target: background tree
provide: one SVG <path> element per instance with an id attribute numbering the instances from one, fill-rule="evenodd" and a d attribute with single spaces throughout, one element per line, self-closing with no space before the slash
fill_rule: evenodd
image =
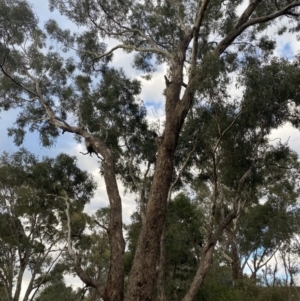
<path id="1" fill-rule="evenodd" d="M 75 301 L 80 300 L 80 295 L 75 292 L 72 288 L 71 286 L 66 286 L 66 285 L 63 280 L 64 279 L 57 279 L 47 284 L 34 300 L 39 301 L 53 301 L 57 300 L 68 301 L 74 300 Z"/>
<path id="2" fill-rule="evenodd" d="M 63 228 L 65 223 L 64 205 L 58 197 L 63 189 L 67 192 L 72 200 L 71 206 L 73 211 L 80 214 L 92 195 L 95 188 L 95 184 L 90 176 L 76 167 L 76 159 L 63 154 L 54 159 L 44 158 L 41 162 L 33 155 L 23 149 L 10 156 L 6 153 L 1 156 L 0 161 L 0 239 L 1 243 L 0 252 L 0 278 L 4 288 L 6 301 L 19 301 L 25 271 L 29 272 L 29 283 L 26 289 L 23 299 L 25 301 L 34 296 L 41 287 L 62 273 L 63 269 L 59 268 L 58 260 L 62 253 L 66 242 L 66 234 Z"/>

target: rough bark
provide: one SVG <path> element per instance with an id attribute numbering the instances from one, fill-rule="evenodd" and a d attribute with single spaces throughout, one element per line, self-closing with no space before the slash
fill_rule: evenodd
<path id="1" fill-rule="evenodd" d="M 166 211 L 167 203 L 166 201 L 172 177 L 173 169 L 173 163 L 174 151 L 166 141 L 171 139 L 173 146 L 176 138 L 166 130 L 163 143 L 159 150 L 157 162 L 157 167 L 155 172 L 149 201 L 148 201 L 145 224 L 142 228 L 132 269 L 128 288 L 126 300 L 142 301 L 151 300 L 153 284 L 156 272 L 156 264 L 160 241 L 160 236 L 163 228 Z"/>
<path id="2" fill-rule="evenodd" d="M 103 151 L 103 143 L 97 139 L 88 138 L 94 146 L 96 151 L 102 154 L 104 159 L 103 165 L 104 175 L 104 179 L 106 184 L 106 188 L 110 204 L 110 218 L 108 232 L 110 247 L 110 267 L 108 275 L 107 282 L 103 299 L 106 301 L 122 301 L 124 297 L 124 259 L 125 243 L 122 230 L 122 204 L 115 173 L 115 164 L 113 156 L 109 149 L 106 147 L 105 151 Z"/>
<path id="3" fill-rule="evenodd" d="M 160 252 L 158 268 L 157 285 L 157 297 L 158 301 L 166 301 L 164 286 L 164 276 L 165 256 L 165 226 L 161 235 L 160 242 Z"/>
<path id="4" fill-rule="evenodd" d="M 173 173 L 174 155 L 178 140 L 180 131 L 187 113 L 191 104 L 191 96 L 179 100 L 182 82 L 182 69 L 185 56 L 183 51 L 183 55 L 178 57 L 178 61 L 177 68 L 173 68 L 173 74 L 171 82 L 167 82 L 166 95 L 166 121 L 165 130 L 158 151 L 155 171 L 148 201 L 146 215 L 146 220 L 142 227 L 132 268 L 129 281 L 127 294 L 125 300 L 128 301 L 144 301 L 152 299 L 152 290 L 156 273 L 156 265 L 160 243 L 160 238 L 163 228 L 166 214 L 167 200 Z M 183 48 L 189 44 L 182 44 Z"/>
<path id="5" fill-rule="evenodd" d="M 166 115 L 165 130 L 158 151 L 155 171 L 148 201 L 146 215 L 146 220 L 142 227 L 138 242 L 129 280 L 127 294 L 124 301 L 147 301 L 152 299 L 152 292 L 156 271 L 156 263 L 158 259 L 160 240 L 164 225 L 167 206 L 167 201 L 173 173 L 174 163 L 174 155 L 178 142 L 179 135 L 185 119 L 192 103 L 194 93 L 192 87 L 194 79 L 193 76 L 196 63 L 195 59 L 196 55 L 193 55 L 192 64 L 192 70 L 189 78 L 189 82 L 181 100 L 180 97 L 181 90 L 183 83 L 183 69 L 185 61 L 187 49 L 192 39 L 195 38 L 196 44 L 193 50 L 194 54 L 197 54 L 197 37 L 208 5 L 211 0 L 204 0 L 201 5 L 193 28 L 182 40 L 172 61 L 172 72 L 170 82 L 166 77 L 166 103 L 165 107 Z"/>

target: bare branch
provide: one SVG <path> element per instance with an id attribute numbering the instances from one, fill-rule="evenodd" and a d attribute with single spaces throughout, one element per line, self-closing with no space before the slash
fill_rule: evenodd
<path id="1" fill-rule="evenodd" d="M 75 261 L 76 257 L 72 247 L 71 234 L 71 223 L 69 211 L 70 208 L 66 192 L 64 192 L 65 196 L 66 197 L 59 197 L 61 198 L 65 201 L 66 207 L 65 211 L 67 218 L 67 226 L 68 230 L 67 245 L 69 254 L 74 261 Z"/>
<path id="2" fill-rule="evenodd" d="M 34 298 L 39 289 L 45 282 L 44 282 L 46 278 L 49 274 L 52 268 L 61 255 L 63 251 L 62 249 L 52 262 L 47 271 L 44 275 L 40 281 L 38 285 L 33 286 L 33 282 L 35 278 L 34 275 L 36 275 L 36 271 L 40 268 L 40 265 L 37 265 L 31 279 L 26 291 L 23 301 L 24 301 L 28 300 L 29 296 L 34 288 L 35 290 L 30 299 L 32 301 Z M 54 245 L 52 244 L 45 256 L 42 257 L 44 258 L 50 253 L 51 247 Z M 56 240 L 55 243 L 57 242 Z"/>

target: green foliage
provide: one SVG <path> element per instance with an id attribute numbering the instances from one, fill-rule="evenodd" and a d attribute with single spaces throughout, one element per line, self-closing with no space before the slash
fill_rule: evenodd
<path id="1" fill-rule="evenodd" d="M 57 280 L 50 283 L 42 290 L 34 300 L 37 301 L 54 301 L 58 300 L 65 301 L 79 301 L 80 299 L 80 295 L 75 292 L 72 288 L 71 286 L 66 286 L 65 282 L 61 279 L 62 280 Z"/>
<path id="2" fill-rule="evenodd" d="M 180 192 L 169 204 L 166 223 L 165 244 L 166 260 L 165 269 L 166 293 L 169 299 L 177 295 L 179 299 L 183 297 L 194 274 L 197 266 L 197 260 L 200 256 L 204 239 L 202 231 L 204 222 L 204 217 L 203 212 L 199 209 L 198 204 L 194 202 L 187 196 Z"/>
<path id="3" fill-rule="evenodd" d="M 165 288 L 168 299 L 178 296 L 178 300 L 183 296 L 195 272 L 197 264 L 197 259 L 200 256 L 204 237 L 201 229 L 204 223 L 203 214 L 196 203 L 187 196 L 182 193 L 180 193 L 170 202 L 167 215 L 165 234 L 165 248 L 166 256 L 165 271 L 164 271 L 166 286 Z M 130 270 L 135 250 L 141 226 L 141 220 L 139 214 L 135 213 L 132 216 L 132 223 L 126 227 L 128 244 L 128 251 L 125 258 L 125 263 L 126 271 L 129 272 Z"/>
<path id="4" fill-rule="evenodd" d="M 4 288 L 7 296 L 19 300 L 19 291 L 15 288 L 22 284 L 25 270 L 30 270 L 32 283 L 28 288 L 29 294 L 34 287 L 38 288 L 55 279 L 61 281 L 62 274 L 68 267 L 60 263 L 54 264 L 61 252 L 60 247 L 65 240 L 65 235 L 61 230 L 66 221 L 64 210 L 66 205 L 61 197 L 69 197 L 71 211 L 73 219 L 74 232 L 81 233 L 85 227 L 82 212 L 84 206 L 90 199 L 95 188 L 95 184 L 91 176 L 77 167 L 75 158 L 62 154 L 53 159 L 45 158 L 40 161 L 32 154 L 22 148 L 19 152 L 11 155 L 4 153 L 0 158 L 0 281 L 5 283 Z"/>

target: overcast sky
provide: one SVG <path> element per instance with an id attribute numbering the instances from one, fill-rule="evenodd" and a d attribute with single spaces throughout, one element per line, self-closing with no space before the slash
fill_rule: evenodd
<path id="1" fill-rule="evenodd" d="M 62 152 L 72 155 L 77 156 L 79 165 L 82 169 L 87 170 L 92 173 L 98 184 L 98 188 L 94 198 L 86 210 L 91 213 L 100 207 L 107 206 L 108 202 L 104 184 L 99 175 L 96 157 L 84 156 L 79 153 L 85 150 L 84 144 L 78 145 L 71 134 L 66 133 L 58 138 L 55 146 L 49 149 L 43 148 L 39 143 L 38 135 L 35 133 L 30 133 L 25 137 L 25 141 L 23 146 L 40 157 L 47 156 L 53 157 Z M 164 100 L 163 96 L 165 67 L 161 66 L 151 81 L 147 81 L 143 80 L 143 87 L 141 97 L 146 104 L 149 115 L 152 120 L 158 117 L 163 118 L 164 114 L 164 109 L 163 104 Z M 76 26 L 60 15 L 57 11 L 50 13 L 48 9 L 48 0 L 31 0 L 35 11 L 39 18 L 41 28 L 49 18 L 56 19 L 62 28 L 78 30 Z M 0 112 L 0 136 L 1 140 L 0 147 L 0 152 L 7 151 L 11 153 L 19 149 L 14 145 L 12 137 L 7 137 L 7 128 L 12 126 L 18 111 Z M 295 34 L 286 33 L 277 39 L 276 55 L 285 57 L 292 60 L 294 56 L 300 49 L 300 44 L 295 38 Z M 280 138 L 282 142 L 288 141 L 292 148 L 300 154 L 300 136 L 299 131 L 293 128 L 289 124 L 271 133 L 271 139 Z M 140 78 L 140 72 L 135 71 L 131 66 L 132 54 L 126 54 L 119 49 L 114 56 L 113 66 L 118 67 L 122 67 L 127 75 L 133 77 Z M 129 194 L 125 195 L 122 192 L 124 222 L 129 223 L 131 214 L 135 208 L 134 196 Z M 275 29 L 269 29 L 267 33 L 271 37 L 274 33 Z M 238 93 L 232 88 L 232 94 Z M 115 43 L 110 40 L 110 44 Z"/>

